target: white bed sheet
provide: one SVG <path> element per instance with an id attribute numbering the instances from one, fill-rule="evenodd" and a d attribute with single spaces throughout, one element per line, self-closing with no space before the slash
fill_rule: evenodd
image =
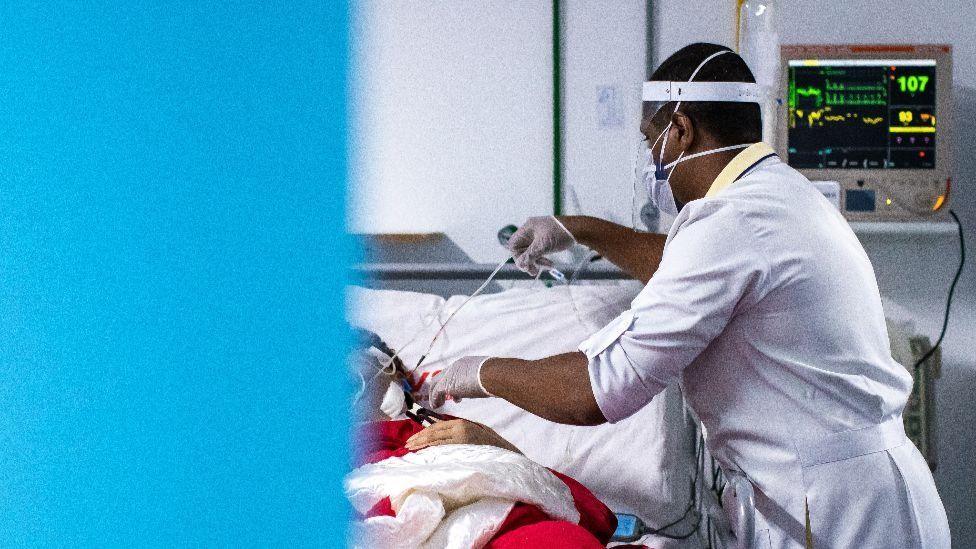
<path id="1" fill-rule="evenodd" d="M 500 399 L 473 399 L 446 405 L 443 412 L 487 424 L 537 462 L 578 479 L 615 511 L 636 514 L 651 526 L 660 526 L 677 518 L 687 505 L 691 472 L 689 437 L 677 389 L 669 389 L 637 414 L 617 424 L 592 427 L 578 427 L 555 424 L 524 411 Z M 595 285 L 519 288 L 476 297 L 454 317 L 419 371 L 432 374 L 462 355 L 489 355 L 532 359 L 575 350 L 579 343 L 625 309 L 641 287 L 636 282 Z M 408 367 L 414 366 L 440 325 L 433 318 L 437 316 L 443 322 L 467 297 L 458 295 L 447 300 L 426 294 L 356 288 L 349 289 L 350 323 L 378 334 L 394 349 L 402 349 L 401 356 Z M 403 348 L 418 331 L 421 335 L 410 345 Z"/>

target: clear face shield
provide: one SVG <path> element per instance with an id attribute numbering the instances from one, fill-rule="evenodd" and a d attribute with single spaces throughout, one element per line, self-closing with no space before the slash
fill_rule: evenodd
<path id="1" fill-rule="evenodd" d="M 645 102 L 643 104 L 641 122 L 639 132 L 634 137 L 632 203 L 632 227 L 636 230 L 641 224 L 653 231 L 658 228 L 659 213 L 656 204 L 651 200 L 648 178 L 652 175 L 658 176 L 660 166 L 656 165 L 654 159 L 659 157 L 663 141 L 662 132 L 667 126 L 677 104 L 667 101 Z"/>
<path id="2" fill-rule="evenodd" d="M 703 60 L 693 72 L 688 82 L 662 81 L 644 82 L 642 97 L 643 101 L 641 131 L 635 156 L 634 200 L 639 188 L 643 188 L 651 204 L 661 211 L 673 216 L 677 215 L 679 208 L 671 189 L 669 178 L 672 171 L 681 162 L 709 154 L 748 147 L 751 143 L 728 146 L 687 155 L 682 150 L 675 154 L 675 143 L 669 143 L 672 115 L 679 110 L 682 102 L 746 102 L 761 103 L 762 95 L 761 89 L 756 83 L 734 82 L 693 82 L 702 67 L 715 57 L 732 52 L 725 50 L 714 53 Z M 636 205 L 632 203 L 633 222 L 636 229 Z"/>

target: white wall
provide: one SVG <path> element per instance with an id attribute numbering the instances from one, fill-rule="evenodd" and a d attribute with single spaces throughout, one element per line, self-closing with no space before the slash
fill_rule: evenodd
<path id="1" fill-rule="evenodd" d="M 499 227 L 553 211 L 551 1 L 524 3 L 477 1 L 463 2 L 410 0 L 394 2 L 365 1 L 358 4 L 354 37 L 353 116 L 356 140 L 352 148 L 353 183 L 349 223 L 355 232 L 392 233 L 445 232 L 477 261 L 496 261 L 504 256 L 495 236 Z M 562 9 L 563 137 L 564 212 L 589 213 L 630 225 L 634 158 L 640 113 L 640 86 L 646 70 L 646 1 L 642 0 L 611 2 L 564 0 Z"/>
<path id="2" fill-rule="evenodd" d="M 505 257 L 495 235 L 501 227 L 536 213 L 552 212 L 552 14 L 550 1 L 527 4 L 489 1 L 401 0 L 394 2 L 377 0 L 358 2 L 353 39 L 354 67 L 352 104 L 355 141 L 351 150 L 353 175 L 349 226 L 356 232 L 395 233 L 447 232 L 475 261 L 495 262 Z"/>
<path id="3" fill-rule="evenodd" d="M 586 0 L 564 0 L 563 7 L 563 150 L 564 212 L 594 215 L 630 226 L 632 221 L 631 195 L 634 183 L 633 165 L 639 133 L 641 101 L 641 85 L 646 73 L 646 19 L 647 5 L 645 0 L 621 0 L 611 4 Z"/>
<path id="4" fill-rule="evenodd" d="M 971 23 L 976 19 L 976 3 L 962 0 L 864 0 L 857 2 L 832 3 L 819 0 L 785 0 L 779 3 L 780 29 L 782 43 L 950 43 L 953 47 L 954 65 L 955 141 L 954 188 L 952 206 L 968 229 L 969 264 L 960 282 L 944 346 L 944 370 L 937 401 L 940 463 L 935 477 L 947 508 L 956 546 L 969 546 L 976 537 L 976 429 L 974 397 L 976 393 L 976 182 L 976 156 L 972 147 L 976 139 L 976 34 Z M 953 238 L 898 238 L 872 237 L 863 239 L 875 267 L 883 293 L 917 313 L 917 327 L 934 339 L 939 332 L 948 284 L 957 264 L 957 244 Z M 734 0 L 658 0 L 654 12 L 654 50 L 657 63 L 686 43 L 702 40 L 730 45 L 733 40 Z"/>

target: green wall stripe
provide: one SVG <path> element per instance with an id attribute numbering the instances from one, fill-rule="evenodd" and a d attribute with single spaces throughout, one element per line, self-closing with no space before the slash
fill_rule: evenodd
<path id="1" fill-rule="evenodd" d="M 562 80 L 561 76 L 561 31 L 560 0 L 553 0 L 553 19 L 552 40 L 553 62 L 553 195 L 553 209 L 554 215 L 562 215 L 562 142 L 561 97 Z"/>

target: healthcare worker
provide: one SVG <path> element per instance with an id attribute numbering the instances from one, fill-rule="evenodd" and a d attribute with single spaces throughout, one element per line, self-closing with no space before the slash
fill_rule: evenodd
<path id="1" fill-rule="evenodd" d="M 753 75 L 739 56 L 724 47 L 697 43 L 676 52 L 660 66 L 644 88 L 644 116 L 641 126 L 650 154 L 645 179 L 657 208 L 678 215 L 667 237 L 642 233 L 602 220 L 579 216 L 530 218 L 509 241 L 518 266 L 532 274 L 549 263 L 545 256 L 580 242 L 647 284 L 628 310 L 580 345 L 579 351 L 534 361 L 493 357 L 464 357 L 445 369 L 431 389 L 431 405 L 440 406 L 446 398 L 500 397 L 536 415 L 561 423 L 588 425 L 619 421 L 635 413 L 674 380 L 680 382 L 688 402 L 706 428 L 708 447 L 727 475 L 745 475 L 756 491 L 756 548 L 949 548 L 950 540 L 945 512 L 925 460 L 904 433 L 902 414 L 913 383 L 909 373 L 891 358 L 881 299 L 871 263 L 846 221 L 806 178 L 779 159 L 762 139 Z"/>

